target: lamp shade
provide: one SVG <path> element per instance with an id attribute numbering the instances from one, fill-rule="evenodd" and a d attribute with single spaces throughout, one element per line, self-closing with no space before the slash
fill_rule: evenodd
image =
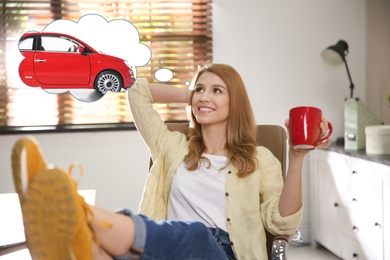
<path id="1" fill-rule="evenodd" d="M 348 46 L 347 42 L 343 40 L 339 40 L 336 45 L 333 45 L 326 48 L 321 54 L 324 61 L 332 65 L 336 65 L 341 64 L 345 62 L 345 58 L 348 53 L 349 46 Z"/>

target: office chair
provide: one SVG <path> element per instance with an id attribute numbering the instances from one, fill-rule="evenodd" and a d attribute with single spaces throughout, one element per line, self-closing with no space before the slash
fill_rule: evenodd
<path id="1" fill-rule="evenodd" d="M 263 146 L 270 150 L 274 155 L 281 163 L 283 180 L 286 176 L 287 134 L 283 127 L 276 125 L 257 125 L 257 143 L 259 146 Z M 286 236 L 276 236 L 266 231 L 267 245 L 266 244 L 267 250 L 268 258 L 274 260 L 287 260 L 287 248 L 290 241 L 298 243 L 302 242 L 302 237 L 300 232 L 298 230 L 292 237 Z M 169 130 L 174 131 L 178 131 L 187 135 L 188 131 L 188 123 L 166 123 Z M 151 158 L 149 168 L 153 164 Z"/>

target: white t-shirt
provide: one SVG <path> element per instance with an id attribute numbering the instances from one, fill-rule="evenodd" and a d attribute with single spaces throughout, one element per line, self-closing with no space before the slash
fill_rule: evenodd
<path id="1" fill-rule="evenodd" d="M 168 204 L 168 219 L 183 221 L 199 221 L 203 223 L 208 227 L 217 227 L 227 232 L 225 197 L 225 181 L 229 166 L 221 170 L 226 164 L 228 159 L 224 156 L 205 154 L 202 155 L 210 160 L 210 168 L 207 168 L 209 163 L 205 160 L 201 160 L 201 166 L 196 171 L 190 171 L 186 169 L 185 163 L 181 163 L 173 179 Z"/>

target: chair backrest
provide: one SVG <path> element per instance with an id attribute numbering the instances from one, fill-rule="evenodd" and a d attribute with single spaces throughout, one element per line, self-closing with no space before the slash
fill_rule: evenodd
<path id="1" fill-rule="evenodd" d="M 282 174 L 284 180 L 286 176 L 286 172 L 287 136 L 286 132 L 284 128 L 278 125 L 257 125 L 257 141 L 258 145 L 268 148 L 281 163 Z M 274 240 L 276 236 L 266 231 L 266 245 L 268 257 L 270 259 L 272 259 L 272 249 Z"/>
<path id="2" fill-rule="evenodd" d="M 282 175 L 284 180 L 286 174 L 286 169 L 287 139 L 287 135 L 285 130 L 282 126 L 276 125 L 257 125 L 257 143 L 259 146 L 263 146 L 270 150 L 274 155 L 281 163 Z M 188 123 L 166 123 L 169 130 L 174 131 L 178 131 L 187 134 L 188 132 Z M 276 236 L 266 231 L 266 246 L 267 250 L 268 258 L 271 259 L 273 242 Z M 150 168 L 153 162 L 150 159 Z"/>
<path id="3" fill-rule="evenodd" d="M 286 132 L 284 128 L 278 125 L 257 125 L 257 143 L 259 146 L 263 146 L 270 150 L 274 155 L 281 163 L 283 180 L 285 178 L 286 172 L 286 158 L 287 136 Z M 166 123 L 169 130 L 174 131 L 178 131 L 187 134 L 188 132 L 188 123 Z"/>
<path id="4" fill-rule="evenodd" d="M 287 137 L 286 130 L 282 126 L 276 125 L 257 125 L 257 143 L 259 146 L 263 146 L 270 150 L 274 155 L 281 163 L 283 180 L 286 175 L 286 167 L 287 141 Z"/>

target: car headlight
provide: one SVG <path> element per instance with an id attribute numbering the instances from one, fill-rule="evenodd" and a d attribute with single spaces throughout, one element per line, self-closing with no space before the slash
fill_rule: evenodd
<path id="1" fill-rule="evenodd" d="M 128 67 L 132 69 L 132 67 L 127 60 L 124 60 L 124 62 Z"/>
<path id="2" fill-rule="evenodd" d="M 134 76 L 134 73 L 133 68 L 126 59 L 125 61 L 124 59 L 124 63 L 131 69 L 129 69 L 129 73 L 133 79 Z"/>

